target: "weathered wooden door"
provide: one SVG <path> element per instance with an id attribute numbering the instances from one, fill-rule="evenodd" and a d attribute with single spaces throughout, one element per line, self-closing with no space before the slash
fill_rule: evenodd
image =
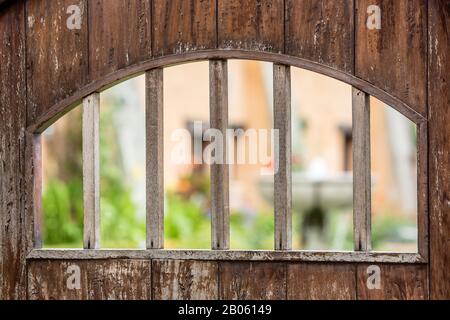
<path id="1" fill-rule="evenodd" d="M 8 299 L 306 299 L 450 299 L 450 167 L 449 56 L 450 2 L 446 0 L 108 0 L 1 0 L 0 7 L 0 222 L 1 231 L 0 297 Z M 226 69 L 227 60 L 239 58 L 274 62 L 274 118 L 281 137 L 280 171 L 275 177 L 275 247 L 273 251 L 234 251 L 229 249 L 227 167 L 222 165 L 212 166 L 212 188 L 213 210 L 211 251 L 176 251 L 163 249 L 162 229 L 163 213 L 161 196 L 162 70 L 165 66 L 196 60 L 210 60 L 211 125 L 220 130 L 227 128 Z M 308 252 L 291 250 L 290 237 L 290 66 L 300 67 L 338 79 L 353 86 L 355 201 L 355 252 Z M 147 76 L 147 121 L 148 175 L 147 250 L 100 250 L 98 243 L 98 134 L 98 92 L 124 79 L 143 73 Z M 402 113 L 417 125 L 419 154 L 418 187 L 418 252 L 413 254 L 372 252 L 370 246 L 370 170 L 368 140 L 369 94 L 376 97 Z M 41 165 L 40 135 L 49 125 L 82 101 L 84 110 L 85 250 L 42 250 L 40 238 Z"/>

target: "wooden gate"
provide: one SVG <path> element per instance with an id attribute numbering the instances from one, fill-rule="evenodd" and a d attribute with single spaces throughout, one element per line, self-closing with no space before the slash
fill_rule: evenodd
<path id="1" fill-rule="evenodd" d="M 0 298 L 11 299 L 357 299 L 450 299 L 450 175 L 449 46 L 450 1 L 446 0 L 116 0 L 42 0 L 16 1 L 0 0 L 0 178 L 0 225 L 1 229 Z M 210 60 L 211 126 L 220 130 L 227 129 L 227 59 L 247 59 L 274 62 L 274 127 L 280 130 L 279 172 L 275 176 L 275 251 L 229 251 L 228 196 L 228 168 L 224 165 L 212 165 L 212 249 L 208 251 L 163 249 L 162 168 L 162 68 L 189 61 Z M 316 252 L 291 250 L 290 121 L 290 66 L 303 68 L 338 79 L 353 86 L 355 252 Z M 152 173 L 147 176 L 147 250 L 100 250 L 98 243 L 98 120 L 99 92 L 121 81 L 145 72 L 147 81 L 147 171 Z M 370 251 L 370 156 L 369 95 L 374 96 L 397 110 L 416 124 L 418 129 L 418 217 L 419 239 L 417 253 L 382 253 Z M 45 250 L 41 248 L 41 164 L 40 133 L 79 103 L 83 103 L 84 211 L 84 250 Z M 380 285 L 374 288 L 366 284 L 371 272 L 380 273 Z M 68 281 L 73 274 L 80 279 Z"/>

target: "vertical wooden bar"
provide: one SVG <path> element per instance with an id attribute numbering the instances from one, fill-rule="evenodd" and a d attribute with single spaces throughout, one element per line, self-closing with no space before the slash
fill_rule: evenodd
<path id="1" fill-rule="evenodd" d="M 278 146 L 276 143 L 275 164 L 274 191 L 275 225 L 275 250 L 288 250 L 292 249 L 292 216 L 291 212 L 292 202 L 291 153 L 291 84 L 290 67 L 284 65 L 274 64 L 273 78 L 274 84 L 274 129 L 278 130 L 279 138 Z"/>
<path id="2" fill-rule="evenodd" d="M 29 140 L 32 144 L 32 153 L 33 171 L 34 175 L 32 180 L 33 184 L 33 227 L 34 225 L 32 237 L 33 241 L 33 248 L 41 249 L 43 244 L 42 239 L 42 153 L 41 134 L 29 134 Z"/>
<path id="3" fill-rule="evenodd" d="M 164 249 L 164 189 L 163 140 L 163 68 L 158 68 L 147 71 L 146 76 L 146 184 L 147 188 L 146 197 L 147 219 L 147 249 Z"/>
<path id="4" fill-rule="evenodd" d="M 212 241 L 212 248 L 215 250 L 225 250 L 229 249 L 229 236 L 230 232 L 229 223 L 229 169 L 227 159 L 227 138 L 226 131 L 228 127 L 228 83 L 227 60 L 210 60 L 210 125 L 212 129 L 220 130 L 223 136 L 221 157 L 217 154 L 218 150 L 216 149 L 215 159 L 222 159 L 222 163 L 211 163 L 211 191 L 212 213 L 212 229 L 211 233 Z"/>
<path id="5" fill-rule="evenodd" d="M 84 210 L 84 249 L 98 249 L 100 245 L 100 204 L 99 155 L 99 123 L 100 97 L 100 93 L 95 93 L 83 99 L 83 119 L 82 124 L 83 154 L 83 188 Z"/>
<path id="6" fill-rule="evenodd" d="M 371 167 L 370 144 L 370 96 L 364 92 L 353 87 L 352 92 L 353 146 L 353 193 L 354 245 L 355 251 L 371 251 Z"/>

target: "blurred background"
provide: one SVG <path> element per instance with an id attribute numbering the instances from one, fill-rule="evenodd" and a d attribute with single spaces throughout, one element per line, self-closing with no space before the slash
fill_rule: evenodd
<path id="1" fill-rule="evenodd" d="M 352 158 L 352 123 L 351 86 L 330 78 L 298 68 L 292 68 L 293 228 L 293 249 L 324 250 L 352 250 L 352 193 L 353 189 Z M 117 85 L 101 94 L 100 150 L 101 170 L 101 248 L 145 248 L 145 77 L 140 76 Z M 181 144 L 171 136 L 176 129 L 183 128 L 192 133 L 192 139 L 185 147 L 190 148 L 196 141 L 204 148 L 208 147 L 201 134 L 194 135 L 194 123 L 201 121 L 204 132 L 209 126 L 209 77 L 208 62 L 196 62 L 164 69 L 164 114 L 165 248 L 210 249 L 210 199 L 209 166 L 205 164 L 175 164 L 171 160 L 175 145 Z M 377 251 L 417 252 L 417 170 L 415 125 L 397 112 L 376 99 L 371 98 L 372 206 L 373 249 Z M 83 225 L 81 107 L 77 107 L 43 133 L 43 205 L 44 247 L 82 248 Z M 230 165 L 231 249 L 273 249 L 274 222 L 273 212 L 273 154 L 269 147 L 263 163 Z M 230 60 L 228 65 L 229 73 L 229 124 L 232 129 L 271 129 L 273 125 L 273 96 L 272 63 Z M 247 142 L 245 135 L 237 135 L 235 141 Z M 259 146 L 272 141 L 259 140 Z"/>

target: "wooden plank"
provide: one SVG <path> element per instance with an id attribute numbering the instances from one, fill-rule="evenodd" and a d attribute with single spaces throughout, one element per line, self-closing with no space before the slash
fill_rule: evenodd
<path id="1" fill-rule="evenodd" d="M 218 0 L 218 42 L 220 48 L 231 49 L 239 49 L 265 51 L 275 52 L 280 53 L 284 52 L 284 0 L 264 0 L 260 1 L 248 0 Z"/>
<path id="2" fill-rule="evenodd" d="M 107 0 L 97 0 L 93 1 L 89 1 L 89 59 L 90 77 L 91 81 L 99 78 L 107 74 L 151 58 L 151 0 L 117 0 L 113 1 Z"/>
<path id="3" fill-rule="evenodd" d="M 450 73 L 450 43 L 449 39 L 450 21 L 450 9 L 448 1 L 432 0 L 428 2 L 429 6 L 429 88 L 429 186 L 430 242 L 430 286 L 432 299 L 450 299 L 450 276 L 448 271 L 450 264 L 450 160 L 449 154 L 450 146 L 450 91 L 448 77 Z"/>
<path id="4" fill-rule="evenodd" d="M 163 123 L 164 119 L 163 110 L 163 68 L 149 70 L 146 74 L 146 182 L 147 188 L 146 197 L 147 219 L 147 248 L 152 249 L 160 249 L 164 248 L 164 168 L 163 159 L 164 155 L 163 136 Z"/>
<path id="5" fill-rule="evenodd" d="M 371 251 L 371 165 L 370 122 L 370 96 L 354 87 L 352 90 L 352 111 L 353 133 L 353 216 L 354 238 L 354 245 L 355 251 Z"/>
<path id="6" fill-rule="evenodd" d="M 95 93 L 83 99 L 82 139 L 83 141 L 83 192 L 84 214 L 84 249 L 98 249 L 100 246 L 100 165 L 99 148 L 100 140 L 99 133 L 100 93 Z"/>
<path id="7" fill-rule="evenodd" d="M 28 163 L 25 157 L 25 138 L 24 133 L 26 125 L 26 97 L 25 34 L 24 26 L 25 22 L 24 2 L 16 2 L 9 5 L 7 10 L 0 12 L 0 127 L 0 287 L 0 299 L 24 299 L 26 295 L 26 280 L 25 257 L 27 252 L 25 226 L 25 197 L 23 196 L 25 167 Z"/>
<path id="8" fill-rule="evenodd" d="M 210 0 L 199 1 L 195 0 L 153 0 L 152 14 L 153 32 L 153 52 L 154 56 L 168 55 L 198 50 L 216 48 L 217 43 L 216 24 L 216 0 Z"/>
<path id="9" fill-rule="evenodd" d="M 329 66 L 344 72 L 353 73 L 354 69 L 354 22 L 353 1 L 343 0 L 306 0 L 302 1 L 294 0 L 286 0 L 286 53 L 290 55 L 296 56 Z"/>
<path id="10" fill-rule="evenodd" d="M 256 250 L 252 251 L 236 250 L 159 250 L 155 249 L 147 250 L 87 250 L 65 249 L 45 249 L 43 250 L 33 250 L 28 256 L 29 259 L 114 259 L 122 258 L 133 259 L 157 259 L 219 261 L 279 261 L 302 262 L 342 262 L 355 263 L 368 262 L 373 263 L 380 262 L 396 264 L 407 263 L 413 263 L 422 264 L 427 262 L 421 255 L 414 253 L 393 253 L 365 252 L 303 251 L 268 251 Z"/>
<path id="11" fill-rule="evenodd" d="M 183 261 L 179 260 L 152 260 L 152 292 L 154 300 L 213 300 L 218 298 L 218 267 L 216 262 Z"/>
<path id="12" fill-rule="evenodd" d="M 88 82 L 88 27 L 86 10 L 87 6 L 86 0 L 77 1 L 76 6 L 72 0 L 44 0 L 40 1 L 26 1 L 27 23 L 27 75 L 28 97 L 28 124 L 32 123 L 41 116 L 54 104 L 70 96 Z"/>
<path id="13" fill-rule="evenodd" d="M 419 0 L 403 1 L 379 0 L 356 0 L 356 38 L 355 42 L 356 70 L 356 75 L 368 81 L 399 98 L 423 115 L 427 115 L 426 105 L 427 35 L 427 14 L 426 1 Z M 370 16 L 374 15 L 368 8 L 376 4 L 381 10 L 381 29 L 369 29 L 366 24 Z"/>
<path id="14" fill-rule="evenodd" d="M 211 172 L 211 245 L 213 249 L 220 250 L 228 250 L 230 245 L 229 240 L 230 235 L 229 216 L 229 169 L 227 159 L 227 135 L 226 131 L 228 128 L 228 83 L 227 60 L 210 60 L 210 128 L 218 130 L 222 133 L 222 147 L 219 140 L 216 145 L 215 154 L 216 161 L 210 164 Z"/>
<path id="15" fill-rule="evenodd" d="M 287 299 L 294 300 L 352 300 L 356 299 L 356 270 L 354 265 L 344 264 L 309 264 L 302 263 L 298 264 L 289 264 L 287 267 L 287 281 L 288 285 L 287 292 Z"/>
<path id="16" fill-rule="evenodd" d="M 292 192 L 291 157 L 291 84 L 290 66 L 274 64 L 273 72 L 274 96 L 274 129 L 278 130 L 279 140 L 275 147 L 275 166 L 274 189 L 275 230 L 275 250 L 288 250 L 292 249 Z"/>
<path id="17" fill-rule="evenodd" d="M 367 300 L 419 300 L 428 299 L 428 289 L 427 266 L 407 265 L 380 265 L 376 266 L 364 265 L 357 265 L 357 291 L 358 299 Z M 375 276 L 374 271 L 378 266 L 379 276 L 379 286 L 375 286 L 376 282 L 375 278 L 369 278 Z"/>
<path id="18" fill-rule="evenodd" d="M 33 300 L 138 300 L 151 300 L 151 265 L 150 261 L 138 260 L 121 260 L 83 261 L 72 260 L 68 261 L 34 261 L 28 262 L 28 299 Z"/>
<path id="19" fill-rule="evenodd" d="M 220 269 L 219 279 L 220 285 L 220 299 L 227 300 L 282 300 L 286 298 L 286 271 L 285 264 L 281 263 L 233 262 L 222 262 L 219 267 Z"/>

